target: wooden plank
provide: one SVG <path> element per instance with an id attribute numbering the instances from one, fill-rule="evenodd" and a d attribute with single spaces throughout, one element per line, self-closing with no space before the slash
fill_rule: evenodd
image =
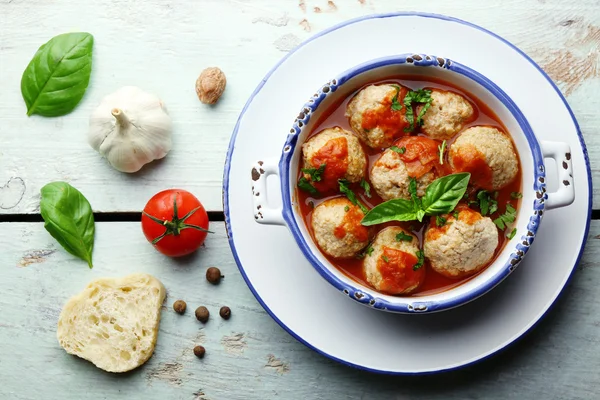
<path id="1" fill-rule="evenodd" d="M 330 361 L 300 344 L 278 326 L 262 309 L 245 285 L 232 258 L 223 225 L 215 222 L 211 227 L 216 233 L 208 238 L 204 249 L 186 260 L 172 260 L 159 255 L 145 240 L 137 223 L 98 223 L 94 270 L 64 252 L 45 231 L 41 223 L 0 223 L 0 264 L 3 268 L 0 296 L 0 399 L 65 399 L 106 398 L 259 400 L 270 398 L 295 399 L 405 399 L 414 398 L 441 399 L 594 399 L 600 387 L 600 294 L 600 222 L 593 221 L 589 244 L 570 285 L 553 310 L 524 340 L 500 354 L 472 367 L 452 373 L 422 377 L 385 377 L 355 370 Z M 56 323 L 61 307 L 68 298 L 81 290 L 91 279 L 103 276 L 121 276 L 138 271 L 148 272 L 159 278 L 168 290 L 156 352 L 145 366 L 124 375 L 103 373 L 89 363 L 68 355 L 60 348 L 55 337 Z M 204 271 L 213 264 L 220 268 L 226 277 L 219 287 L 205 282 Z M 213 314 L 205 327 L 194 319 L 193 309 L 205 304 Z M 188 302 L 188 311 L 183 317 L 174 313 L 170 307 L 177 298 Z M 205 360 L 196 360 L 190 349 L 201 342 L 207 349 Z M 216 311 L 224 303 L 232 308 L 232 319 L 223 322 Z"/>
<path id="2" fill-rule="evenodd" d="M 0 117 L 0 213 L 37 213 L 39 205 L 39 188 L 53 180 L 68 180 L 89 197 L 96 212 L 139 211 L 154 193 L 169 187 L 181 187 L 197 193 L 209 211 L 222 210 L 221 193 L 222 169 L 229 138 L 240 111 L 250 94 L 266 73 L 287 51 L 316 32 L 347 19 L 370 13 L 413 9 L 451 15 L 474 22 L 499 34 L 525 50 L 548 71 L 568 97 L 588 142 L 595 181 L 600 177 L 600 138 L 595 133 L 600 131 L 600 96 L 600 19 L 597 0 L 585 0 L 571 3 L 555 0 L 533 0 L 487 3 L 476 0 L 461 1 L 460 7 L 443 0 L 417 1 L 375 0 L 348 1 L 300 0 L 275 1 L 271 0 L 131 1 L 100 0 L 92 2 L 58 0 L 0 1 Z M 112 170 L 86 143 L 88 117 L 103 96 L 125 85 L 135 85 L 161 96 L 175 121 L 174 148 L 164 161 L 154 163 L 133 176 Z M 18 85 L 23 70 L 38 47 L 53 35 L 72 30 L 85 30 L 93 33 L 96 40 L 92 83 L 82 103 L 73 114 L 48 120 L 37 116 L 27 118 Z M 222 101 L 213 108 L 198 103 L 194 90 L 195 79 L 203 67 L 220 66 L 228 77 L 228 86 Z M 415 38 L 397 38 L 407 51 L 415 48 Z M 544 101 L 533 94 L 532 101 Z"/>

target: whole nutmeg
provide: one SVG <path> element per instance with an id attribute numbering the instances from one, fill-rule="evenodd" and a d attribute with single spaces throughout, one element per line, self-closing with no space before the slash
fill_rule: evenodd
<path id="1" fill-rule="evenodd" d="M 183 314 L 185 311 L 187 306 L 185 301 L 181 300 L 177 300 L 173 305 L 173 310 L 179 314 Z"/>
<path id="2" fill-rule="evenodd" d="M 211 267 L 207 269 L 206 274 L 206 279 L 211 283 L 217 285 L 223 277 L 219 268 L 213 267 Z"/>
<path id="3" fill-rule="evenodd" d="M 224 73 L 217 67 L 213 67 L 203 70 L 196 81 L 195 89 L 198 97 L 201 102 L 205 104 L 215 104 L 224 92 L 226 85 L 226 78 Z"/>
<path id="4" fill-rule="evenodd" d="M 204 306 L 199 306 L 195 311 L 195 315 L 198 321 L 205 323 L 208 321 L 209 317 L 210 314 L 208 309 Z"/>
<path id="5" fill-rule="evenodd" d="M 197 345 L 199 346 L 195 346 L 193 350 L 195 356 L 196 356 L 199 358 L 203 358 L 205 354 L 205 349 L 203 346 Z"/>
<path id="6" fill-rule="evenodd" d="M 219 313 L 222 318 L 226 320 L 227 320 L 230 318 L 231 314 L 231 310 L 229 307 L 225 306 L 224 306 L 220 308 L 220 312 Z"/>

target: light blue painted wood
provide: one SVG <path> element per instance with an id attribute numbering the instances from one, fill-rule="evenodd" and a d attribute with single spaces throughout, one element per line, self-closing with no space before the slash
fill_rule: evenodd
<path id="1" fill-rule="evenodd" d="M 216 233 L 208 238 L 206 247 L 186 260 L 172 260 L 161 256 L 145 241 L 138 223 L 98 223 L 94 269 L 60 249 L 39 223 L 0 223 L 0 263 L 2 270 L 0 297 L 0 399 L 109 399 L 113 398 L 243 400 L 279 398 L 284 399 L 557 399 L 594 399 L 599 392 L 600 384 L 600 281 L 600 223 L 593 221 L 589 245 L 572 281 L 557 305 L 533 332 L 501 354 L 464 370 L 426 377 L 386 377 L 363 372 L 332 362 L 300 344 L 279 327 L 262 309 L 245 285 L 232 258 L 222 223 L 213 223 L 211 227 Z M 163 282 L 168 291 L 155 354 L 143 367 L 122 375 L 109 374 L 63 351 L 55 337 L 56 323 L 61 307 L 68 298 L 83 289 L 89 280 L 103 276 L 121 276 L 138 271 L 150 272 Z M 215 265 L 221 268 L 225 278 L 220 286 L 211 286 L 204 278 L 206 267 Z M 205 326 L 195 320 L 193 310 L 200 305 L 206 305 L 213 314 Z M 171 306 L 176 299 L 184 299 L 189 307 L 184 317 L 173 313 Z M 195 344 L 203 344 L 208 351 L 204 360 L 197 360 L 191 350 Z M 232 308 L 232 318 L 228 321 L 221 320 L 217 311 L 222 304 Z"/>

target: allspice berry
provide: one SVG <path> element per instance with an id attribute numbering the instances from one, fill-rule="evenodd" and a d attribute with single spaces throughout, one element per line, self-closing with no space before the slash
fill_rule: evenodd
<path id="1" fill-rule="evenodd" d="M 224 306 L 220 308 L 220 312 L 219 313 L 222 318 L 226 320 L 227 320 L 230 318 L 231 314 L 231 310 L 229 307 L 225 306 Z"/>
<path id="2" fill-rule="evenodd" d="M 218 67 L 211 67 L 202 71 L 196 82 L 195 87 L 197 95 L 200 101 L 205 104 L 215 104 L 224 92 L 226 85 L 226 78 L 224 73 Z"/>
<path id="3" fill-rule="evenodd" d="M 185 301 L 181 300 L 177 300 L 173 305 L 173 310 L 179 314 L 184 314 L 185 311 L 187 306 Z"/>
<path id="4" fill-rule="evenodd" d="M 223 275 L 221 275 L 221 271 L 217 268 L 215 267 L 211 267 L 207 269 L 206 274 L 206 278 L 210 283 L 215 284 L 215 285 L 220 283 L 220 281 L 223 277 Z"/>
<path id="5" fill-rule="evenodd" d="M 197 345 L 199 346 L 195 346 L 193 350 L 195 356 L 196 356 L 199 358 L 203 358 L 205 354 L 205 349 L 203 346 Z"/>
<path id="6" fill-rule="evenodd" d="M 210 314 L 208 309 L 204 306 L 199 306 L 195 311 L 195 315 L 198 321 L 205 323 L 208 321 L 209 317 Z"/>

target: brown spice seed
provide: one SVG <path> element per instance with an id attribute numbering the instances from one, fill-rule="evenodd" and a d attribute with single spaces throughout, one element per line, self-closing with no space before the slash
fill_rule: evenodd
<path id="1" fill-rule="evenodd" d="M 200 101 L 205 104 L 215 104 L 224 92 L 226 85 L 226 77 L 222 70 L 216 67 L 211 67 L 202 71 L 196 82 L 195 87 L 197 95 Z"/>
<path id="2" fill-rule="evenodd" d="M 199 306 L 195 311 L 195 315 L 198 321 L 205 323 L 208 321 L 209 317 L 210 314 L 208 309 L 204 306 Z"/>
<path id="3" fill-rule="evenodd" d="M 227 320 L 230 318 L 231 314 L 231 310 L 229 307 L 225 306 L 221 307 L 219 314 L 223 319 Z"/>
<path id="4" fill-rule="evenodd" d="M 187 306 L 185 301 L 181 300 L 177 300 L 173 305 L 173 310 L 179 314 L 184 314 L 185 311 Z"/>
<path id="5" fill-rule="evenodd" d="M 206 279 L 211 283 L 216 285 L 216 284 L 220 283 L 221 278 L 224 278 L 222 277 L 220 269 L 215 267 L 211 267 L 207 269 L 206 274 Z"/>
<path id="6" fill-rule="evenodd" d="M 194 354 L 199 358 L 203 358 L 205 354 L 205 349 L 203 346 L 197 345 L 199 346 L 195 346 L 193 350 Z"/>

